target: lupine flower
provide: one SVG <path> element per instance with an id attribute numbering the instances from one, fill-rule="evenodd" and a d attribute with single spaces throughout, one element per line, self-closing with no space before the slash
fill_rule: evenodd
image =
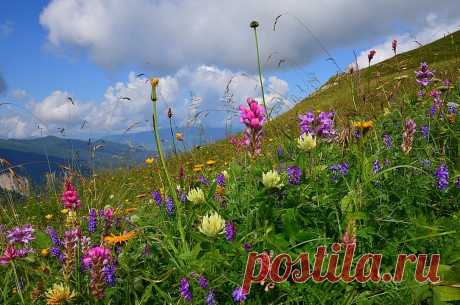
<path id="1" fill-rule="evenodd" d="M 193 297 L 192 298 L 192 294 L 190 290 L 190 285 L 187 279 L 185 277 L 180 280 L 180 293 L 181 295 L 186 301 L 191 302 Z"/>
<path id="2" fill-rule="evenodd" d="M 113 264 L 108 264 L 103 267 L 102 270 L 105 276 L 105 281 L 108 287 L 112 287 L 115 286 L 116 282 L 116 278 L 115 274 L 116 272 L 116 268 L 115 264 L 111 263 Z"/>
<path id="3" fill-rule="evenodd" d="M 449 182 L 449 175 L 448 168 L 446 164 L 441 164 L 437 169 L 435 175 L 437 179 L 437 185 L 438 189 L 442 191 L 446 189 L 447 189 Z"/>
<path id="4" fill-rule="evenodd" d="M 265 173 L 263 173 L 262 180 L 263 185 L 267 188 L 280 188 L 284 185 L 279 181 L 281 181 L 281 177 L 280 176 L 276 170 L 272 170 Z"/>
<path id="5" fill-rule="evenodd" d="M 425 125 L 423 126 L 422 126 L 420 130 L 422 134 L 425 139 L 428 139 L 429 135 L 429 126 Z"/>
<path id="6" fill-rule="evenodd" d="M 199 231 L 204 234 L 210 237 L 213 237 L 217 235 L 222 233 L 225 227 L 225 220 L 216 212 L 212 213 L 214 214 L 210 214 L 203 216 L 201 224 L 199 228 Z"/>
<path id="7" fill-rule="evenodd" d="M 93 233 L 96 231 L 97 223 L 97 213 L 95 209 L 93 208 L 91 208 L 89 212 L 88 227 L 88 232 Z"/>
<path id="8" fill-rule="evenodd" d="M 316 117 L 312 112 L 308 112 L 303 115 L 299 115 L 299 126 L 301 134 L 309 134 L 326 138 L 331 138 L 336 135 L 336 131 L 334 127 L 335 124 L 334 121 L 335 112 L 322 112 Z"/>
<path id="9" fill-rule="evenodd" d="M 28 224 L 21 227 L 16 227 L 11 230 L 7 231 L 7 237 L 6 235 L 9 244 L 27 244 L 31 242 L 31 241 L 35 239 L 33 235 L 34 231 L 31 224 Z"/>
<path id="10" fill-rule="evenodd" d="M 235 239 L 236 233 L 236 227 L 234 223 L 230 221 L 229 220 L 226 224 L 225 229 L 225 234 L 226 238 L 228 241 L 232 241 Z"/>
<path id="11" fill-rule="evenodd" d="M 381 172 L 379 171 L 383 168 L 382 167 L 379 160 L 375 160 L 373 163 L 372 169 L 373 167 L 373 172 L 376 173 Z"/>
<path id="12" fill-rule="evenodd" d="M 396 55 L 397 47 L 397 41 L 395 38 L 392 42 L 392 49 L 395 55 Z"/>
<path id="13" fill-rule="evenodd" d="M 223 173 L 219 173 L 216 177 L 216 184 L 222 187 L 226 186 L 225 185 L 225 177 Z"/>
<path id="14" fill-rule="evenodd" d="M 247 108 L 240 104 L 240 121 L 246 125 L 246 130 L 245 128 L 242 144 L 247 147 L 250 154 L 253 158 L 261 154 L 262 133 L 262 128 L 265 123 L 265 113 L 263 107 L 256 102 L 255 100 L 248 98 L 247 101 L 249 107 Z"/>
<path id="15" fill-rule="evenodd" d="M 312 150 L 316 147 L 317 143 L 316 142 L 316 138 L 314 137 L 310 134 L 302 134 L 297 140 L 297 147 L 302 150 L 307 152 Z"/>
<path id="16" fill-rule="evenodd" d="M 200 277 L 199 275 L 198 282 L 199 286 L 204 289 L 208 288 L 208 282 L 206 278 L 202 275 Z"/>
<path id="17" fill-rule="evenodd" d="M 153 199 L 159 208 L 160 206 L 161 208 L 162 202 L 162 198 L 161 193 L 157 191 L 153 191 L 151 194 Z"/>
<path id="18" fill-rule="evenodd" d="M 431 82 L 431 81 L 434 76 L 434 75 L 433 71 L 429 70 L 428 64 L 424 62 L 425 63 L 421 63 L 419 70 L 415 72 L 416 76 L 416 81 L 423 89 L 423 87 L 427 87 Z"/>
<path id="19" fill-rule="evenodd" d="M 169 216 L 173 215 L 174 211 L 174 204 L 172 198 L 168 197 L 167 197 L 165 202 L 166 210 Z"/>
<path id="20" fill-rule="evenodd" d="M 105 248 L 101 246 L 97 246 L 88 250 L 85 254 L 83 258 L 84 265 L 91 269 L 91 280 L 90 284 L 91 292 L 96 299 L 101 300 L 104 296 L 105 289 L 107 284 L 106 280 L 106 275 L 104 272 L 104 268 L 111 264 L 112 258 L 110 249 Z"/>
<path id="21" fill-rule="evenodd" d="M 383 137 L 383 141 L 387 149 L 391 149 L 392 147 L 392 139 L 390 135 L 386 134 Z"/>
<path id="22" fill-rule="evenodd" d="M 204 203 L 206 201 L 205 198 L 203 190 L 199 188 L 191 188 L 187 195 L 187 200 L 188 200 L 193 203 L 196 204 Z"/>
<path id="23" fill-rule="evenodd" d="M 403 142 L 401 145 L 403 152 L 407 154 L 411 151 L 413 142 L 414 135 L 416 131 L 416 124 L 414 120 L 410 119 L 408 119 L 407 121 L 406 119 L 403 135 Z"/>
<path id="24" fill-rule="evenodd" d="M 369 65 L 370 63 L 374 57 L 376 53 L 376 51 L 374 50 L 370 50 L 368 54 L 368 59 Z"/>
<path id="25" fill-rule="evenodd" d="M 206 297 L 206 304 L 209 305 L 216 305 L 215 297 L 214 293 L 212 289 L 211 288 L 208 292 L 208 293 Z"/>
<path id="26" fill-rule="evenodd" d="M 60 263 L 62 263 L 66 260 L 65 259 L 64 255 L 59 247 L 51 247 L 49 250 L 49 252 L 50 254 L 58 259 Z"/>
<path id="27" fill-rule="evenodd" d="M 50 305 L 59 305 L 66 304 L 72 301 L 76 296 L 75 292 L 73 291 L 67 286 L 61 283 L 59 284 L 54 283 L 52 288 L 48 289 L 45 294 L 45 295 L 47 299 L 47 304 Z"/>
<path id="28" fill-rule="evenodd" d="M 287 168 L 288 180 L 289 184 L 295 185 L 299 185 L 301 180 L 302 172 L 300 168 L 296 166 L 290 166 Z"/>
<path id="29" fill-rule="evenodd" d="M 209 185 L 209 181 L 202 175 L 201 174 L 198 178 L 198 180 L 199 180 L 201 184 L 206 186 Z"/>
<path id="30" fill-rule="evenodd" d="M 67 180 L 65 183 L 65 189 L 62 195 L 61 200 L 63 204 L 64 208 L 68 209 L 73 210 L 80 208 L 81 203 L 77 192 L 75 188 L 70 181 L 71 180 Z"/>
<path id="31" fill-rule="evenodd" d="M 51 240 L 54 245 L 58 247 L 63 247 L 63 243 L 62 242 L 59 238 L 57 232 L 50 226 L 47 227 L 47 232 L 50 237 Z"/>
<path id="32" fill-rule="evenodd" d="M 245 301 L 247 297 L 247 295 L 243 288 L 239 287 L 238 287 L 234 289 L 232 293 L 232 297 L 235 302 L 240 303 Z"/>

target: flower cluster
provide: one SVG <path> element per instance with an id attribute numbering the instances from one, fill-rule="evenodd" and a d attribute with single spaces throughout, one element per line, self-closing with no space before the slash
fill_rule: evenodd
<path id="1" fill-rule="evenodd" d="M 262 129 L 265 122 L 265 113 L 263 107 L 254 100 L 248 97 L 247 102 L 249 107 L 247 108 L 242 105 L 241 104 L 239 108 L 240 112 L 240 120 L 246 127 L 243 140 L 243 145 L 248 148 L 249 153 L 253 157 L 259 156 L 261 152 L 262 136 Z"/>
<path id="2" fill-rule="evenodd" d="M 434 72 L 429 69 L 428 64 L 424 62 L 425 63 L 421 63 L 419 70 L 415 72 L 417 85 L 418 84 L 420 87 L 420 91 L 419 95 L 424 95 L 424 88 L 428 86 L 431 82 L 433 77 L 434 77 Z"/>
<path id="3" fill-rule="evenodd" d="M 288 180 L 289 184 L 294 185 L 299 185 L 301 181 L 302 172 L 300 168 L 296 166 L 290 166 L 287 168 Z"/>
<path id="4" fill-rule="evenodd" d="M 342 163 L 334 164 L 329 167 L 330 170 L 332 174 L 332 178 L 333 182 L 337 182 L 339 176 L 345 176 L 348 174 L 349 170 L 349 164 L 345 162 Z"/>
<path id="5" fill-rule="evenodd" d="M 0 265 L 6 265 L 12 261 L 17 258 L 21 258 L 26 256 L 30 253 L 35 251 L 27 245 L 35 238 L 33 234 L 35 230 L 34 230 L 30 224 L 28 224 L 21 227 L 21 226 L 16 227 L 6 232 L 7 245 L 3 253 L 0 257 Z"/>
<path id="6" fill-rule="evenodd" d="M 63 204 L 64 208 L 71 210 L 75 210 L 79 208 L 80 208 L 81 203 L 77 192 L 70 180 L 65 181 L 65 189 L 62 195 L 61 200 Z"/>
<path id="7" fill-rule="evenodd" d="M 412 149 L 413 141 L 416 130 L 416 124 L 414 120 L 410 119 L 407 119 L 405 123 L 403 135 L 403 143 L 401 144 L 402 150 L 405 154 L 408 154 Z"/>
<path id="8" fill-rule="evenodd" d="M 335 124 L 334 122 L 335 112 L 320 112 L 317 116 L 312 112 L 306 112 L 308 113 L 299 116 L 299 126 L 301 134 L 309 134 L 321 137 L 328 138 L 332 138 L 336 136 Z"/>
<path id="9" fill-rule="evenodd" d="M 104 296 L 106 286 L 114 285 L 114 278 L 115 268 L 112 257 L 110 249 L 100 246 L 96 246 L 91 248 L 84 254 L 83 261 L 83 265 L 85 268 L 85 270 L 90 270 L 91 276 L 91 280 L 90 284 L 91 292 L 95 298 L 99 300 L 103 298 Z"/>
<path id="10" fill-rule="evenodd" d="M 437 180 L 437 185 L 438 189 L 442 191 L 447 189 L 449 182 L 449 173 L 448 168 L 446 164 L 441 164 L 437 169 L 435 173 L 435 176 Z"/>

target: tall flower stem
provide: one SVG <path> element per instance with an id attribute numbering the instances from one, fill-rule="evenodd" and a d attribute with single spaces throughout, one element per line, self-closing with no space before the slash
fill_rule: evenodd
<path id="1" fill-rule="evenodd" d="M 173 146 L 174 153 L 176 156 L 177 158 L 177 150 L 175 140 L 174 134 L 172 126 L 172 118 L 169 118 L 169 122 L 170 130 Z"/>
<path id="2" fill-rule="evenodd" d="M 267 108 L 265 99 L 263 82 L 262 79 L 262 70 L 260 60 L 259 44 L 258 41 L 257 28 L 260 24 L 256 21 L 252 21 L 249 26 L 254 29 L 255 40 L 258 68 L 259 79 L 260 83 L 262 98 L 265 111 L 267 118 L 268 121 L 270 121 L 270 115 Z"/>
<path id="3" fill-rule="evenodd" d="M 153 118 L 153 126 L 155 139 L 156 143 L 156 147 L 159 155 L 162 166 L 163 172 L 167 180 L 169 188 L 175 204 L 178 210 L 177 217 L 177 226 L 179 231 L 182 244 L 183 248 L 187 250 L 187 246 L 185 237 L 185 233 L 184 229 L 182 225 L 182 205 L 179 200 L 169 174 L 167 168 L 162 148 L 161 147 L 161 142 L 158 127 L 157 97 L 157 87 L 159 80 L 157 79 L 151 79 L 152 90 L 151 95 Z"/>

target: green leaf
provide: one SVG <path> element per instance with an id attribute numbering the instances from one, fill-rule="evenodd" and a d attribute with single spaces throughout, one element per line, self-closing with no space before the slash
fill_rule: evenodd
<path id="1" fill-rule="evenodd" d="M 433 288 L 433 289 L 435 296 L 439 301 L 444 302 L 452 301 L 456 301 L 460 300 L 460 288 L 456 287 L 442 286 L 437 286 Z"/>

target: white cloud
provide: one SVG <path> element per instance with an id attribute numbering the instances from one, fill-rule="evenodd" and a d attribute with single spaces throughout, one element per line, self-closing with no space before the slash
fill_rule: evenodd
<path id="1" fill-rule="evenodd" d="M 445 0 L 434 5 L 432 0 L 331 0 L 327 1 L 315 0 L 309 1 L 287 0 L 242 0 L 226 1 L 204 0 L 132 0 L 128 1 L 118 0 L 54 0 L 41 12 L 40 23 L 48 32 L 48 41 L 56 47 L 70 45 L 85 49 L 96 63 L 107 68 L 115 68 L 126 64 L 140 66 L 170 75 L 185 65 L 215 65 L 236 70 L 255 71 L 255 53 L 253 31 L 248 27 L 252 19 L 260 21 L 259 31 L 263 59 L 274 53 L 275 58 L 268 65 L 274 68 L 280 58 L 287 58 L 287 65 L 305 65 L 318 55 L 324 55 L 316 42 L 300 23 L 296 21 L 294 15 L 304 22 L 329 49 L 349 46 L 378 38 L 403 25 L 418 26 L 423 25 L 426 12 L 431 12 L 448 21 L 458 17 L 458 0 Z M 277 30 L 273 31 L 274 18 L 280 14 L 286 14 L 278 21 Z"/>
<path id="2" fill-rule="evenodd" d="M 392 42 L 394 38 L 398 41 L 397 48 L 397 52 L 400 53 L 412 50 L 420 46 L 418 44 L 427 44 L 443 37 L 449 33 L 456 31 L 460 29 L 460 17 L 449 22 L 442 21 L 436 14 L 428 14 L 425 19 L 426 26 L 414 34 L 408 32 L 386 37 L 383 43 L 381 43 L 360 53 L 357 59 L 359 67 L 367 67 L 368 63 L 368 59 L 367 55 L 370 50 L 376 50 L 376 55 L 370 64 L 375 64 L 384 60 L 390 58 L 394 55 L 392 48 Z"/>

